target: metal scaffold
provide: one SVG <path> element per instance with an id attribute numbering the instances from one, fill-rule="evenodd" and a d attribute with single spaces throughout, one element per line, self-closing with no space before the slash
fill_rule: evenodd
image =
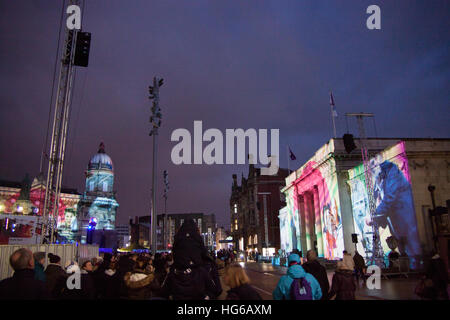
<path id="1" fill-rule="evenodd" d="M 367 192 L 372 231 L 368 234 L 372 234 L 372 245 L 369 253 L 370 258 L 368 262 L 369 265 L 376 265 L 380 267 L 384 267 L 384 255 L 379 234 L 379 228 L 375 220 L 376 206 L 374 195 L 374 191 L 372 171 L 370 164 L 370 160 L 368 152 L 367 141 L 364 125 L 363 117 L 373 117 L 373 113 L 346 113 L 346 116 L 351 116 L 356 117 L 357 121 L 361 148 L 361 154 L 363 163 L 365 182 Z"/>
<path id="2" fill-rule="evenodd" d="M 90 40 L 90 34 L 86 33 L 80 35 L 88 36 L 88 44 L 83 48 L 84 52 L 78 53 L 79 48 L 83 39 L 77 35 L 82 31 L 77 29 L 69 30 L 66 26 L 66 21 L 62 18 L 60 28 L 65 28 L 65 40 L 62 49 L 61 59 L 59 63 L 59 76 L 53 118 L 50 149 L 48 157 L 48 164 L 43 213 L 42 243 L 44 243 L 46 238 L 51 243 L 55 243 L 55 232 L 58 214 L 63 173 L 69 123 L 70 111 L 75 74 L 74 65 L 87 66 L 87 60 L 80 63 L 74 63 L 75 55 L 82 56 L 88 55 Z M 79 6 L 80 0 L 68 0 L 68 6 Z M 65 8 L 63 3 L 63 10 Z"/>

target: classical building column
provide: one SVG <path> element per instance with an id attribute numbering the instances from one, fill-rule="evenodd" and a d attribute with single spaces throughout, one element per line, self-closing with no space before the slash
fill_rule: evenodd
<path id="1" fill-rule="evenodd" d="M 323 245 L 323 241 L 321 217 L 321 206 L 318 187 L 316 185 L 313 189 L 314 210 L 315 224 L 315 230 L 317 245 L 318 256 L 319 256 L 323 257 L 324 251 Z"/>
<path id="2" fill-rule="evenodd" d="M 306 250 L 314 249 L 315 234 L 314 227 L 314 213 L 312 203 L 312 196 L 310 192 L 309 191 L 304 193 L 304 197 L 305 201 L 304 200 L 305 215 L 304 213 L 305 218 L 306 240 Z"/>
<path id="3" fill-rule="evenodd" d="M 298 203 L 298 211 L 299 219 L 300 235 L 301 251 L 306 252 L 307 249 L 306 232 L 305 209 L 305 205 L 304 204 L 305 200 L 303 194 L 299 194 L 297 199 Z"/>

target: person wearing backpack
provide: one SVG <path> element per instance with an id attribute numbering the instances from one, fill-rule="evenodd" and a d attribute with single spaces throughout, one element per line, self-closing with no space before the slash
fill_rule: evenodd
<path id="1" fill-rule="evenodd" d="M 205 300 L 215 299 L 221 294 L 222 290 L 215 265 L 209 264 L 204 260 L 208 254 L 197 226 L 193 219 L 187 219 L 180 228 L 174 237 L 173 254 L 173 263 L 168 273 L 161 286 L 161 296 L 167 299 L 178 300 Z"/>
<path id="2" fill-rule="evenodd" d="M 320 300 L 322 296 L 322 292 L 319 283 L 314 277 L 314 276 L 306 272 L 300 264 L 300 258 L 298 254 L 291 254 L 288 259 L 288 263 L 289 267 L 286 275 L 281 277 L 272 295 L 274 300 Z"/>

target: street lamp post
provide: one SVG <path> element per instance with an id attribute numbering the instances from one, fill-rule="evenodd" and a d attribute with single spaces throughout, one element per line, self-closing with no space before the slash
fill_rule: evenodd
<path id="1" fill-rule="evenodd" d="M 151 249 L 154 255 L 156 254 L 157 246 L 156 225 L 157 221 L 156 216 L 156 172 L 157 150 L 157 141 L 156 137 L 158 134 L 158 130 L 161 125 L 161 119 L 162 117 L 161 110 L 159 107 L 159 89 L 163 84 L 163 78 L 159 79 L 155 76 L 153 79 L 153 86 L 149 86 L 149 99 L 153 100 L 152 109 L 151 108 L 152 114 L 150 117 L 150 122 L 152 126 L 149 135 L 153 137 L 153 153 L 152 176 L 152 195 L 151 218 Z"/>

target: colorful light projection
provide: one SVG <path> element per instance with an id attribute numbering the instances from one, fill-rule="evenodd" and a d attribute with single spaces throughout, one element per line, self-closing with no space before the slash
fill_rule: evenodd
<path id="1" fill-rule="evenodd" d="M 376 210 L 374 218 L 379 227 L 378 232 L 383 251 L 386 257 L 391 250 L 388 243 L 392 241 L 398 244 L 396 251 L 402 255 L 410 258 L 412 268 L 417 267 L 417 258 L 421 253 L 417 224 L 413 201 L 409 171 L 404 142 L 400 142 L 378 154 L 370 162 L 370 167 L 372 171 L 372 184 L 374 188 L 374 196 L 376 204 Z M 369 205 L 364 172 L 364 166 L 362 164 L 348 171 L 350 183 L 353 215 L 355 231 L 358 235 L 357 249 L 366 259 L 370 257 L 373 245 L 372 228 L 372 220 L 370 216 Z"/>
<path id="2" fill-rule="evenodd" d="M 339 199 L 338 182 L 335 167 L 335 160 L 327 156 L 330 145 L 325 145 L 322 149 L 317 152 L 315 157 L 300 169 L 297 173 L 300 177 L 292 182 L 292 187 L 286 190 L 287 210 L 293 217 L 297 217 L 297 221 L 293 221 L 294 228 L 299 236 L 297 242 L 304 245 L 298 245 L 299 250 L 306 251 L 314 248 L 315 243 L 319 256 L 331 260 L 341 259 L 344 248 L 343 230 Z"/>

